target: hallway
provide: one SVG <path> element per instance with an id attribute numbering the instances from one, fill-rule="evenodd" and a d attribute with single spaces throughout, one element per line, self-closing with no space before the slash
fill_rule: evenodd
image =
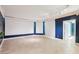
<path id="1" fill-rule="evenodd" d="M 40 35 L 36 36 L 27 36 L 14 38 L 10 38 L 10 40 L 6 40 L 8 39 L 4 40 L 4 41 L 1 52 L 0 53 L 1 53 L 5 54 L 3 53 L 10 54 L 8 53 L 13 54 L 20 54 L 18 53 L 25 54 L 23 53 L 30 54 L 30 53 L 33 54 L 40 54 L 38 53 L 43 54 L 53 54 L 51 53 L 55 54 L 59 54 L 68 53 L 68 54 L 75 53 L 79 53 L 79 44 L 77 43 L 73 43 L 73 41 L 71 41 L 71 43 L 66 40 L 61 40 L 51 39 L 44 36 L 38 36 Z"/>

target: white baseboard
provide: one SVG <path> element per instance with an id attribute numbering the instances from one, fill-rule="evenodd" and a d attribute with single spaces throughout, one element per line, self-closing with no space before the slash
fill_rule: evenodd
<path id="1" fill-rule="evenodd" d="M 54 40 L 63 40 L 61 39 L 50 36 L 45 36 L 47 37 Z"/>

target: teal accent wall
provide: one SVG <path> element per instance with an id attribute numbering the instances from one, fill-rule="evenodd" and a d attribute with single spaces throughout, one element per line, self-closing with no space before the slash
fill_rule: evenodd
<path id="1" fill-rule="evenodd" d="M 74 28 L 75 24 L 73 23 L 71 23 L 71 30 L 70 28 L 71 32 L 71 36 L 74 36 L 75 33 L 74 30 L 75 32 Z"/>

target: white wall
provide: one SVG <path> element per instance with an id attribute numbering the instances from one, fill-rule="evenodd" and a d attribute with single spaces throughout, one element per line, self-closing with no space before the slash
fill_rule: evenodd
<path id="1" fill-rule="evenodd" d="M 4 10 L 0 4 L 0 11 L 2 14 L 4 18 Z"/>
<path id="2" fill-rule="evenodd" d="M 55 20 L 53 19 L 50 21 L 46 21 L 46 27 L 45 28 L 46 36 L 51 38 L 55 38 Z"/>
<path id="3" fill-rule="evenodd" d="M 34 27 L 33 29 L 34 25 L 33 27 L 34 24 L 32 20 L 31 21 L 19 19 L 15 19 L 11 18 L 13 19 L 9 18 L 6 17 L 5 20 L 5 35 L 11 35 L 24 34 L 33 33 L 34 31 Z M 44 35 L 51 38 L 55 38 L 55 20 L 50 20 L 52 21 L 46 21 L 45 26 L 45 34 L 47 35 Z M 36 32 L 39 33 L 41 32 L 42 34 L 43 30 L 42 24 L 43 26 L 42 21 L 38 21 L 37 28 Z"/>
<path id="4" fill-rule="evenodd" d="M 43 21 L 36 21 L 36 33 L 43 33 Z"/>
<path id="5" fill-rule="evenodd" d="M 60 7 L 56 6 L 58 7 L 52 6 L 51 7 L 53 8 L 51 8 L 47 6 L 48 7 L 42 6 L 37 7 L 39 6 L 3 6 L 3 8 L 5 11 L 5 16 L 10 16 L 19 18 L 30 19 L 30 20 L 15 19 L 11 18 L 5 18 L 5 35 L 11 35 L 20 34 L 24 34 L 33 33 L 34 30 L 33 26 L 34 28 L 33 24 L 34 18 L 37 16 L 45 16 L 46 14 L 50 15 L 50 13 L 52 13 L 51 16 L 54 16 L 57 12 L 58 9 L 58 11 L 63 9 L 65 7 L 61 6 Z M 45 30 L 46 36 L 53 38 L 55 38 L 55 20 L 53 19 L 49 21 L 48 20 L 50 19 L 46 20 L 46 24 L 45 22 L 46 25 Z M 43 29 L 42 24 L 42 22 L 39 22 L 37 28 L 36 32 L 38 33 L 42 32 L 41 33 L 43 32 L 42 27 Z M 54 15 L 52 15 L 53 13 Z"/>
<path id="6" fill-rule="evenodd" d="M 22 34 L 26 34 L 33 33 L 34 29 L 33 28 L 34 23 L 33 25 L 33 21 L 23 20 L 20 19 L 8 18 L 6 16 L 5 21 L 5 35 L 13 35 Z"/>

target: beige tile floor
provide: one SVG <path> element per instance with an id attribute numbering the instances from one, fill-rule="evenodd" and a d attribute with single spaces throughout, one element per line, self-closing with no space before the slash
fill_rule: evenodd
<path id="1" fill-rule="evenodd" d="M 14 38 L 10 40 L 4 40 L 3 46 L 2 47 L 0 53 L 5 54 L 60 54 L 67 53 L 65 54 L 70 53 L 70 54 L 73 53 L 79 53 L 79 44 L 78 43 L 74 43 L 74 42 L 70 40 L 71 41 L 65 40 L 57 40 L 48 38 L 44 36 L 27 36 L 29 37 L 24 37 Z"/>

